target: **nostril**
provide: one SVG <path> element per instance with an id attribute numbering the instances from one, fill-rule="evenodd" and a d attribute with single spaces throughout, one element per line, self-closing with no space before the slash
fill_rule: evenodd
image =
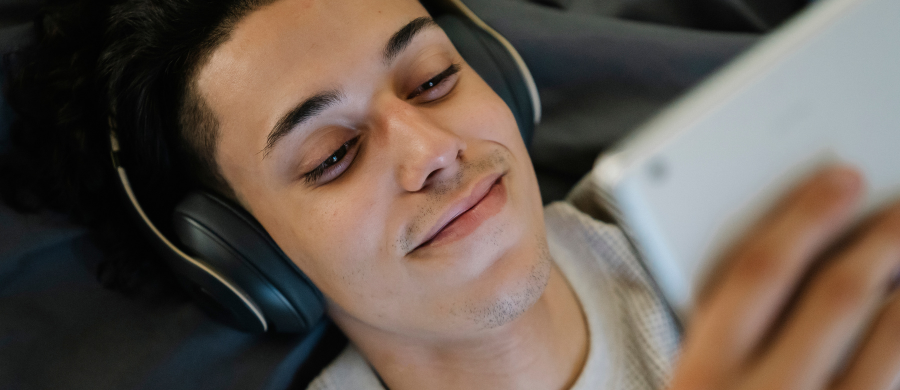
<path id="1" fill-rule="evenodd" d="M 443 168 L 432 171 L 432 172 L 429 173 L 425 180 L 425 183 L 429 183 L 435 175 L 443 169 Z"/>

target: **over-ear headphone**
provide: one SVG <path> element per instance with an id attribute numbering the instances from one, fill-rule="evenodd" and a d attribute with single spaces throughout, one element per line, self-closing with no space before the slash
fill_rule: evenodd
<path id="1" fill-rule="evenodd" d="M 173 211 L 173 229 L 178 237 L 179 247 L 164 236 L 148 218 L 134 195 L 125 170 L 119 163 L 119 149 L 114 122 L 110 119 L 110 133 L 112 160 L 128 199 L 145 234 L 198 304 L 209 312 L 244 330 L 254 332 L 276 331 L 306 333 L 324 316 L 324 300 L 322 294 L 294 263 L 287 257 L 257 221 L 247 212 L 223 198 L 207 192 L 192 192 Z M 540 103 L 535 84 L 523 60 L 509 42 L 482 21 L 459 0 L 422 1 L 436 22 L 441 26 L 466 61 L 511 108 L 526 144 L 530 142 L 534 127 L 540 118 Z"/>

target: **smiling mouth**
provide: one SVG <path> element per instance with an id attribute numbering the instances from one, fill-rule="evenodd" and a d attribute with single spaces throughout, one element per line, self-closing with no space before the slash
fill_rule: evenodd
<path id="1" fill-rule="evenodd" d="M 472 233 L 486 221 L 501 211 L 507 202 L 507 197 L 504 174 L 499 174 L 487 177 L 477 184 L 470 195 L 453 205 L 444 215 L 430 232 L 426 235 L 427 239 L 411 251 L 448 244 L 466 237 Z"/>

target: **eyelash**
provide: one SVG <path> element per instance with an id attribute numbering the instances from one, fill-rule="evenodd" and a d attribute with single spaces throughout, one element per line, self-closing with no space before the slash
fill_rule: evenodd
<path id="1" fill-rule="evenodd" d="M 315 168 L 311 171 L 303 175 L 303 177 L 307 184 L 315 184 L 324 174 L 329 172 L 334 166 L 341 162 L 357 143 L 359 139 L 359 135 L 343 144 L 332 155 L 327 158 Z"/>
<path id="2" fill-rule="evenodd" d="M 348 155 L 351 150 L 359 141 L 359 135 L 343 144 L 331 155 L 312 170 L 303 175 L 304 181 L 308 184 L 315 184 L 327 173 L 328 173 Z M 412 99 L 433 88 L 439 85 L 448 78 L 458 73 L 461 69 L 460 64 L 453 64 L 442 72 L 421 85 L 418 88 L 408 95 L 407 99 Z"/>
<path id="3" fill-rule="evenodd" d="M 433 88 L 437 86 L 451 76 L 458 73 L 461 69 L 461 66 L 458 64 L 453 64 L 442 72 L 426 82 L 421 85 L 415 90 L 407 96 L 407 99 L 412 99 Z"/>

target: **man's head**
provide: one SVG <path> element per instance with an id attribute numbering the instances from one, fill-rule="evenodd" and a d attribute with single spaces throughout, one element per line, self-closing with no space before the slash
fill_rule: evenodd
<path id="1" fill-rule="evenodd" d="M 431 20 L 424 8 L 415 0 L 336 1 L 284 0 L 254 5 L 236 17 L 225 18 L 217 40 L 189 60 L 197 65 L 185 72 L 179 120 L 181 137 L 194 161 L 208 161 L 217 178 L 229 188 L 233 199 L 253 214 L 284 251 L 328 297 L 330 315 L 346 327 L 365 327 L 412 336 L 451 338 L 503 324 L 517 317 L 540 297 L 549 274 L 540 198 L 531 163 L 510 109 L 462 59 L 444 33 Z M 193 128 L 196 122 L 212 126 Z"/>

